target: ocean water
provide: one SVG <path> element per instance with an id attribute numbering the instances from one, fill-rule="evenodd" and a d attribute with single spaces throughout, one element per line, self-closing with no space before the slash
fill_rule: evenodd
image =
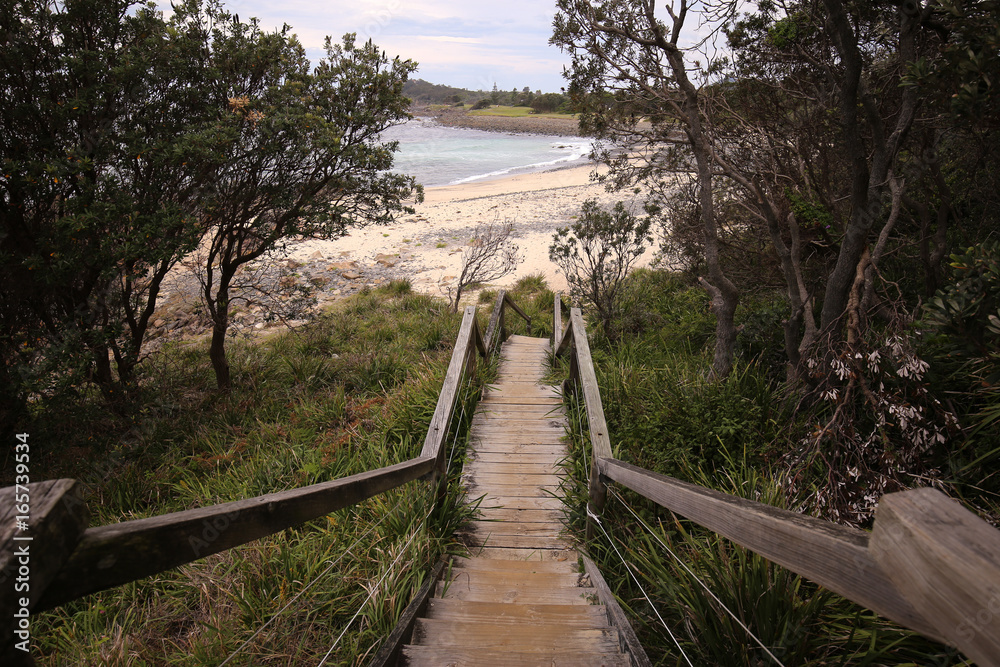
<path id="1" fill-rule="evenodd" d="M 492 132 L 473 129 L 447 127 L 436 124 L 430 119 L 416 118 L 383 133 L 383 139 L 399 141 L 399 150 L 396 154 L 393 171 L 414 176 L 418 182 L 428 187 L 458 184 L 585 164 L 591 148 L 590 140 L 580 138 Z"/>

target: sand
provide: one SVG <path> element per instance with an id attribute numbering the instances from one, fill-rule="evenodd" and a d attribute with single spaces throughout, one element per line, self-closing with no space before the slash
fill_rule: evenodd
<path id="1" fill-rule="evenodd" d="M 332 262 L 340 273 L 358 277 L 350 279 L 359 283 L 365 282 L 366 267 L 378 267 L 383 274 L 388 267 L 393 275 L 408 277 L 416 290 L 445 297 L 461 272 L 463 251 L 468 249 L 477 224 L 497 220 L 513 222 L 515 240 L 523 257 L 515 272 L 493 284 L 498 287 L 510 287 L 522 276 L 541 273 L 553 290 L 565 292 L 567 287 L 565 278 L 548 258 L 548 250 L 557 228 L 568 226 L 579 213 L 582 203 L 588 199 L 596 199 L 609 209 L 619 198 L 641 212 L 641 198 L 630 193 L 608 193 L 601 184 L 592 181 L 591 176 L 597 166 L 592 165 L 426 189 L 424 203 L 414 205 L 416 214 L 402 216 L 393 225 L 351 230 L 348 236 L 334 241 L 308 241 L 295 245 L 288 254 L 290 259 L 303 262 Z M 654 254 L 651 248 L 638 264 L 648 264 Z"/>

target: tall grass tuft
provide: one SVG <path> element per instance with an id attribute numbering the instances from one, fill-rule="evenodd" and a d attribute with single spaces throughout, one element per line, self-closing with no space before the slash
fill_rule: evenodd
<path id="1" fill-rule="evenodd" d="M 956 652 L 903 629 L 680 517 L 630 491 L 612 486 L 596 540 L 585 546 L 626 608 L 654 664 L 685 664 L 661 620 L 669 627 L 694 665 L 776 665 L 772 656 L 786 665 L 938 665 L 963 664 Z M 724 492 L 781 507 L 790 501 L 770 464 L 798 427 L 783 410 L 783 390 L 766 364 L 744 358 L 725 381 L 710 380 L 706 374 L 712 362 L 705 350 L 711 323 L 703 298 L 677 277 L 652 271 L 637 271 L 625 292 L 629 305 L 617 326 L 631 333 L 612 346 L 600 333 L 591 336 L 592 352 L 615 456 L 637 465 Z M 581 535 L 585 523 L 591 453 L 586 416 L 575 400 L 570 400 L 571 453 L 564 464 L 569 474 L 562 487 L 569 506 L 569 524 Z M 566 376 L 567 364 L 560 360 L 553 373 L 559 380 Z"/>

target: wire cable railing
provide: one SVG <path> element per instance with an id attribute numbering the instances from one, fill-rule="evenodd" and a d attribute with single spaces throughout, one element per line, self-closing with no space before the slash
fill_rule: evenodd
<path id="1" fill-rule="evenodd" d="M 1000 665 L 1000 532 L 935 489 L 923 488 L 882 496 L 871 533 L 723 493 L 656 473 L 615 458 L 612 450 L 581 310 L 572 307 L 566 326 L 562 326 L 563 301 L 556 294 L 554 308 L 553 354 L 570 354 L 569 373 L 563 395 L 578 400 L 587 417 L 578 419 L 578 432 L 586 433 L 589 470 L 586 541 L 595 539 L 611 482 L 622 486 L 902 626 L 960 650 L 981 665 Z"/>

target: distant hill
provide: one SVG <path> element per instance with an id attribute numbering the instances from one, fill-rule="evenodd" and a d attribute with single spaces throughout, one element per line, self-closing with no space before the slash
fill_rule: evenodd
<path id="1" fill-rule="evenodd" d="M 421 79 L 411 79 L 406 82 L 403 89 L 404 94 L 417 104 L 455 104 L 459 102 L 469 104 L 488 97 L 490 93 L 483 91 L 471 91 L 466 89 L 430 83 Z"/>

